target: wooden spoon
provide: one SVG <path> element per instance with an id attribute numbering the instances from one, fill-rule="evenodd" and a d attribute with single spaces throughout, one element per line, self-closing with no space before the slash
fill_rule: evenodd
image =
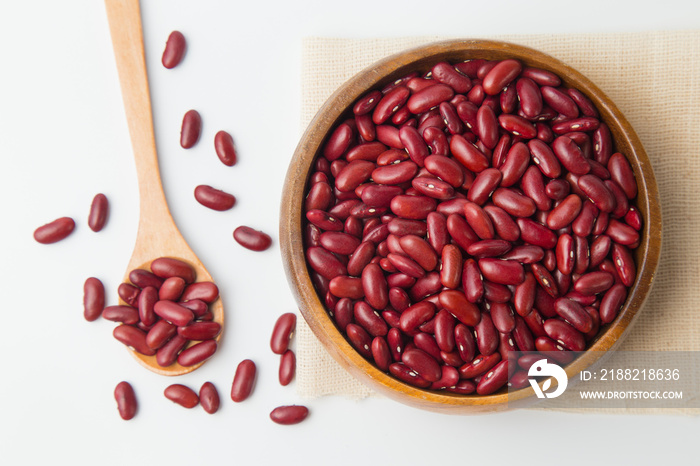
<path id="1" fill-rule="evenodd" d="M 140 196 L 140 215 L 137 237 L 133 253 L 127 268 L 126 282 L 130 271 L 136 268 L 150 270 L 150 262 L 160 257 L 173 257 L 188 263 L 196 271 L 196 281 L 213 281 L 209 273 L 181 235 L 169 211 L 161 182 L 154 134 L 140 13 L 139 0 L 105 0 L 107 13 L 131 140 L 135 158 Z M 158 366 L 155 356 L 146 356 L 129 349 L 137 361 L 154 372 L 164 375 L 181 375 L 192 371 L 203 364 L 185 367 L 176 363 L 167 367 Z M 215 323 L 225 324 L 222 300 L 218 297 L 209 307 L 213 314 Z M 222 333 L 216 337 L 218 344 Z"/>

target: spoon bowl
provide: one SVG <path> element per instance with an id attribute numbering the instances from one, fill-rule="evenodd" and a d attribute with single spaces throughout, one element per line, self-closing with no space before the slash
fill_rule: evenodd
<path id="1" fill-rule="evenodd" d="M 128 282 L 129 273 L 135 269 L 150 270 L 151 261 L 161 257 L 177 258 L 191 266 L 196 274 L 195 282 L 214 281 L 202 263 L 186 242 L 176 225 L 168 208 L 160 177 L 153 125 L 139 4 L 139 0 L 106 0 L 105 4 L 110 28 L 129 131 L 135 158 L 140 198 L 140 210 L 138 230 L 134 250 L 128 265 L 124 281 Z M 145 367 L 158 374 L 174 376 L 190 372 L 201 366 L 203 362 L 185 367 L 175 363 L 167 367 L 158 366 L 155 356 L 147 356 L 128 348 L 135 359 Z M 224 326 L 224 310 L 220 296 L 209 306 L 214 321 Z M 216 337 L 217 345 L 223 332 Z"/>

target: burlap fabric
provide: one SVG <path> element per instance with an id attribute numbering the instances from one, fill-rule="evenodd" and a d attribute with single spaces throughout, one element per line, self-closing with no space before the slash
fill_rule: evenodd
<path id="1" fill-rule="evenodd" d="M 599 86 L 616 104 L 636 130 L 651 160 L 659 187 L 663 219 L 663 244 L 660 261 L 652 292 L 622 350 L 700 350 L 700 319 L 698 315 L 700 304 L 700 205 L 698 192 L 700 188 L 700 132 L 697 127 L 700 117 L 700 31 L 641 33 L 558 35 L 515 35 L 479 38 L 503 40 L 535 48 L 556 58 L 577 69 Z M 340 84 L 370 64 L 390 54 L 438 40 L 451 39 L 444 37 L 374 39 L 308 38 L 303 41 L 302 66 L 302 129 L 304 129 L 323 103 Z M 351 376 L 327 354 L 303 320 L 299 319 L 297 338 L 298 365 L 296 386 L 300 396 L 311 398 L 333 394 L 357 399 L 375 394 Z"/>

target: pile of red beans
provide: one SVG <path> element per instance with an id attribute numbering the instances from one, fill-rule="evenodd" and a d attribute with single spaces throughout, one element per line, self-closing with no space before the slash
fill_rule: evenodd
<path id="1" fill-rule="evenodd" d="M 643 218 L 632 203 L 638 193 L 634 173 L 626 157 L 615 150 L 611 134 L 592 102 L 579 90 L 565 87 L 559 77 L 546 70 L 528 67 L 513 59 L 495 61 L 476 59 L 454 64 L 439 62 L 426 75 L 412 74 L 362 96 L 352 107 L 352 115 L 333 128 L 312 168 L 305 203 L 305 251 L 311 277 L 330 315 L 355 349 L 380 369 L 416 387 L 466 394 L 490 394 L 506 386 L 526 386 L 529 358 L 508 366 L 508 354 L 514 351 L 547 351 L 564 361 L 571 351 L 583 351 L 604 326 L 615 319 L 637 274 L 632 252 L 639 244 Z"/>

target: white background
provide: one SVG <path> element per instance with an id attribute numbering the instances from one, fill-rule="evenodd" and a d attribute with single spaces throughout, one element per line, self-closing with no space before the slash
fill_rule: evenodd
<path id="1" fill-rule="evenodd" d="M 178 226 L 219 284 L 227 312 L 225 337 L 217 355 L 198 370 L 175 380 L 153 374 L 139 366 L 111 336 L 112 322 L 85 322 L 82 317 L 82 284 L 88 276 L 100 277 L 108 288 L 108 304 L 116 304 L 116 289 L 128 263 L 136 232 L 138 209 L 134 166 L 103 4 L 94 0 L 1 1 L 0 12 L 0 265 L 1 301 L 0 464 L 449 464 L 526 464 L 551 460 L 571 464 L 687 463 L 696 461 L 700 419 L 671 416 L 611 416 L 522 411 L 472 417 L 447 416 L 420 411 L 380 398 L 358 402 L 336 397 L 302 401 L 292 386 L 282 387 L 277 382 L 277 357 L 269 351 L 269 334 L 277 315 L 296 309 L 282 269 L 277 238 L 279 202 L 285 172 L 299 136 L 301 38 L 310 35 L 360 37 L 442 34 L 469 37 L 508 33 L 550 33 L 643 31 L 700 28 L 700 3 L 686 1 L 582 2 L 516 1 L 413 1 L 188 1 L 145 0 L 142 6 L 156 135 L 166 196 Z M 220 389 L 222 409 L 212 417 L 199 408 L 188 411 L 163 398 L 162 390 L 175 381 L 197 388 L 208 379 Z M 235 405 L 228 396 L 235 367 L 244 357 L 256 360 L 260 371 L 253 397 Z M 236 194 L 239 203 L 229 213 L 212 212 L 196 203 L 191 192 L 199 184 L 209 184 Z M 60 216 L 74 217 L 77 231 L 59 244 L 44 246 L 32 241 L 33 229 Z M 235 244 L 230 233 L 241 223 L 269 232 L 276 242 L 263 254 L 248 251 Z M 121 379 L 133 383 L 141 406 L 136 418 L 126 423 L 118 417 L 112 392 Z M 177 69 L 167 70 L 159 64 L 165 40 L 173 29 L 181 30 L 189 40 L 186 59 Z M 198 145 L 189 151 L 179 147 L 179 127 L 183 113 L 193 107 L 202 114 L 205 129 Z M 304 423 L 292 427 L 273 425 L 267 415 L 276 405 L 306 402 L 312 413 Z M 85 224 L 92 196 L 103 191 L 112 203 L 107 229 L 95 234 Z M 224 167 L 214 155 L 213 136 L 221 128 L 234 134 L 240 162 L 233 168 Z"/>

